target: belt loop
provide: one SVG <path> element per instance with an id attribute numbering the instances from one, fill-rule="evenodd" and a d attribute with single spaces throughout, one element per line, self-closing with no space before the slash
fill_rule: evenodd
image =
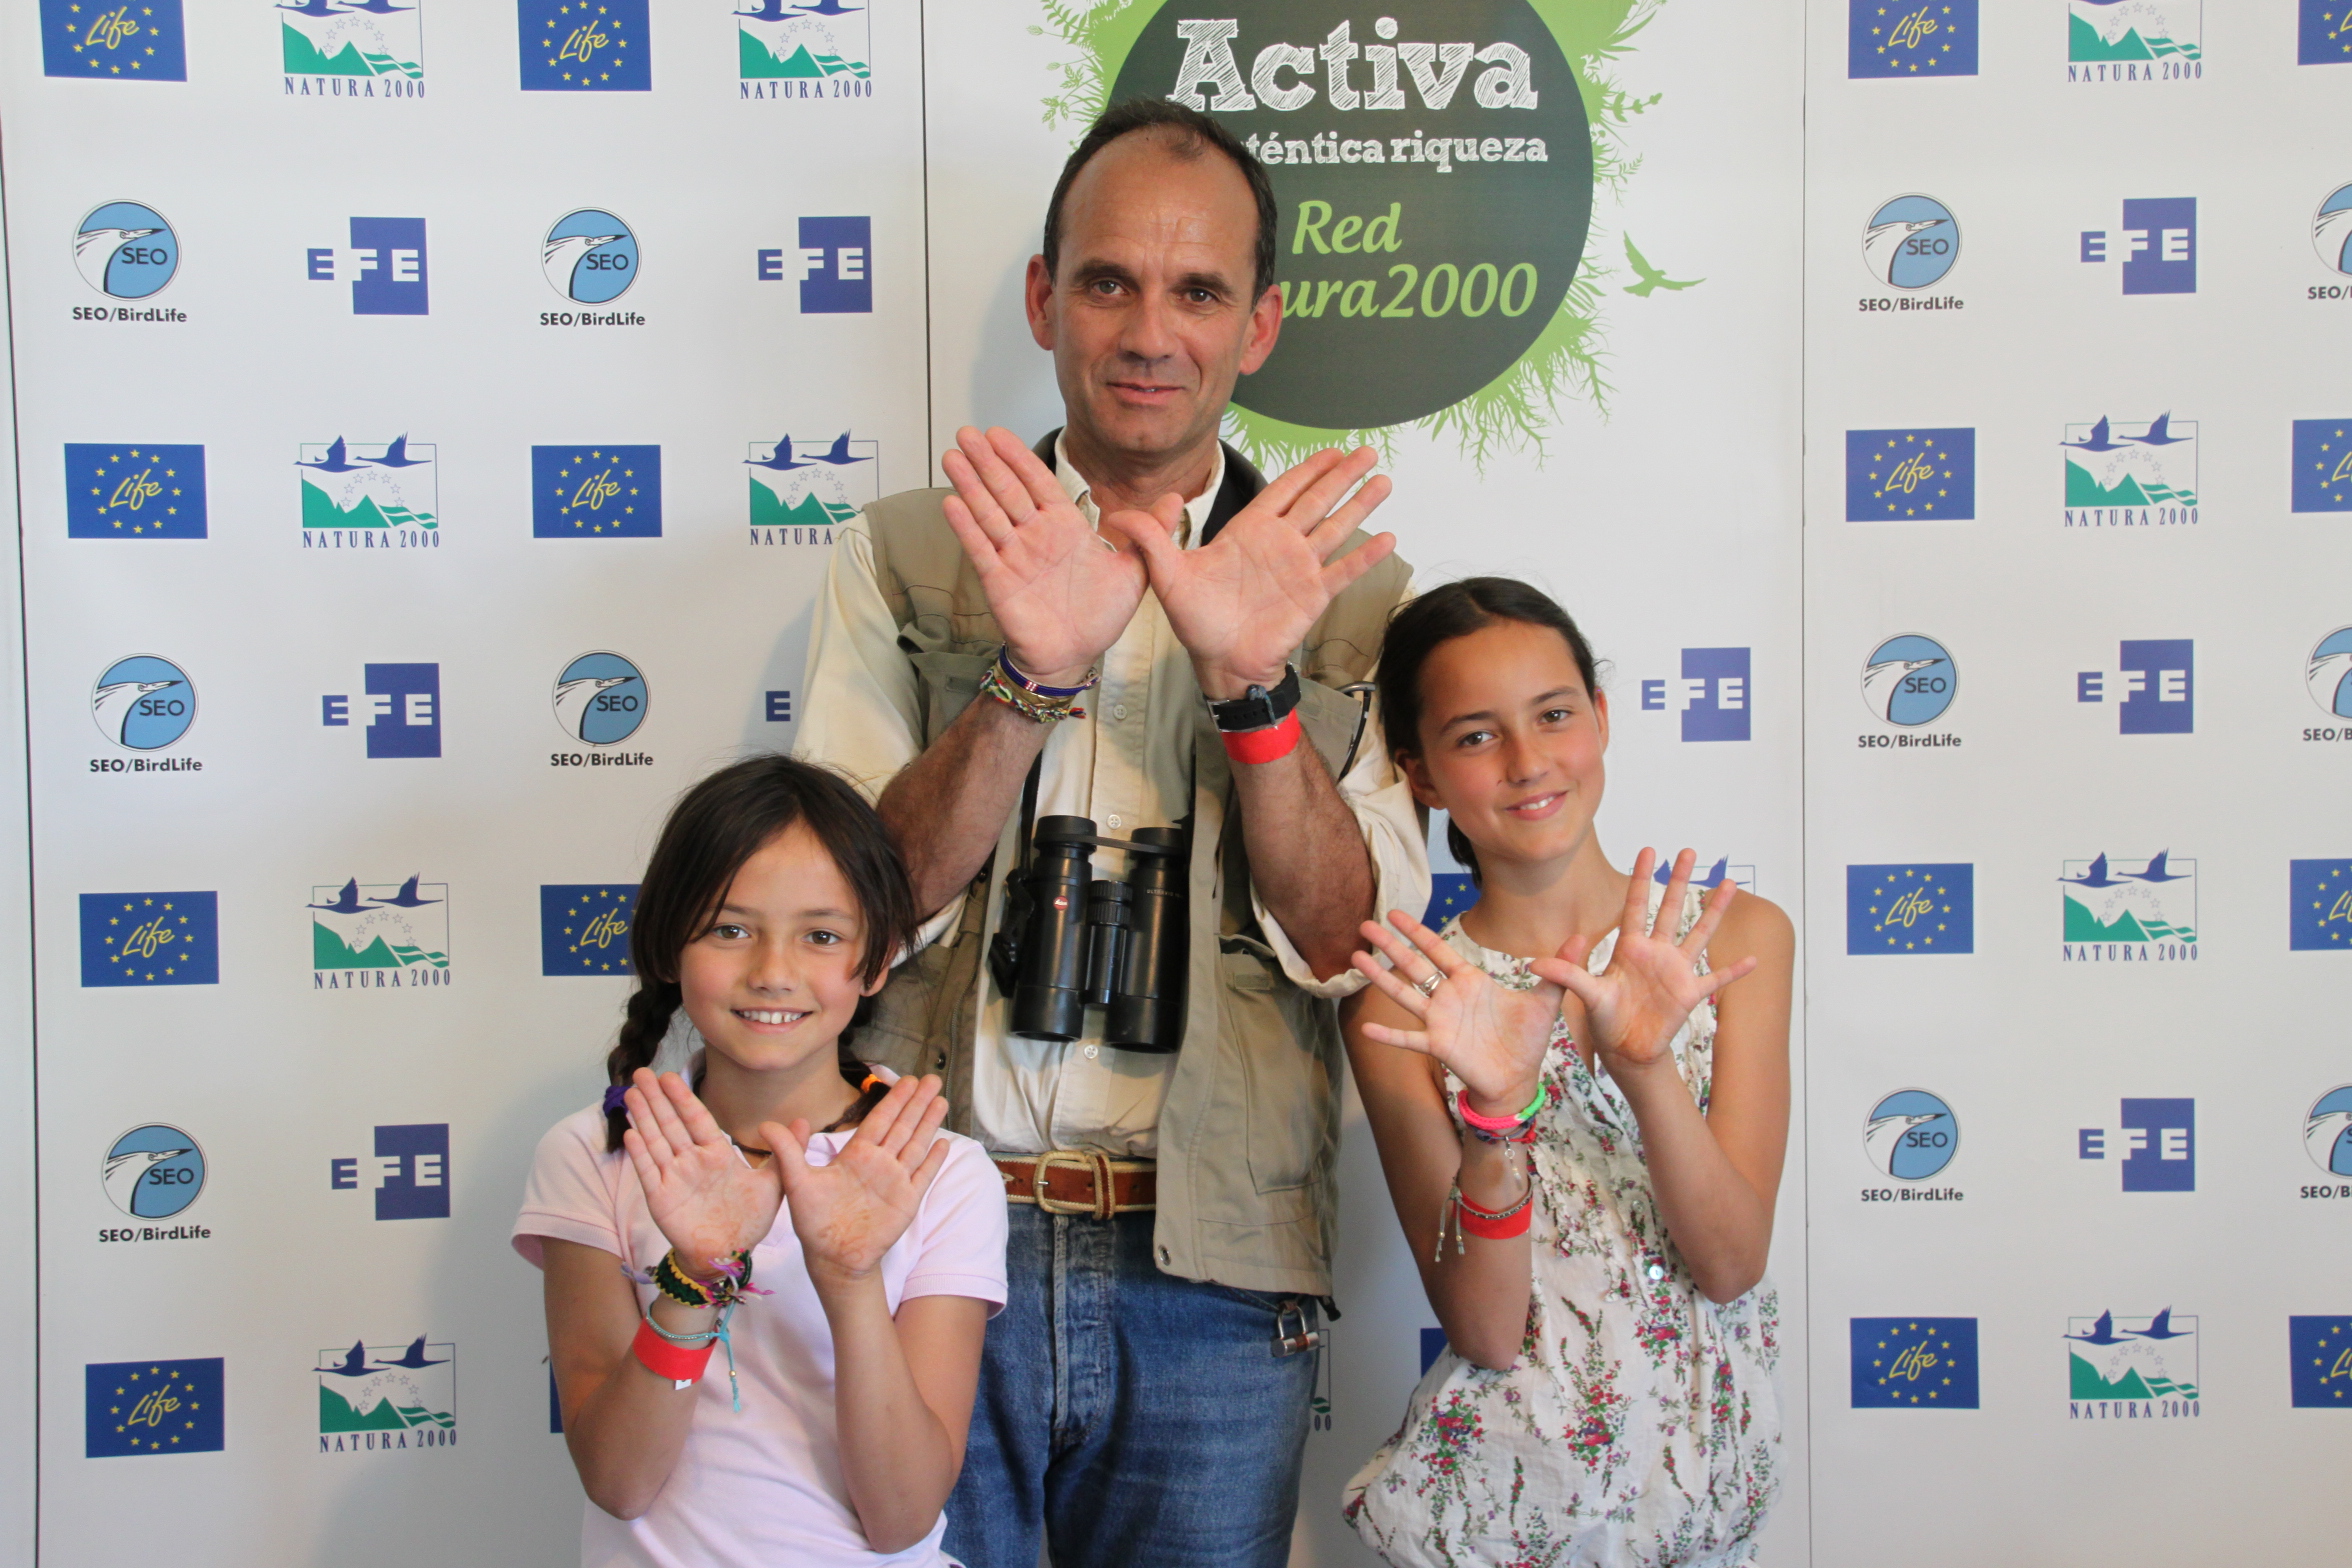
<path id="1" fill-rule="evenodd" d="M 1102 1150 L 1091 1151 L 1091 1166 L 1096 1185 L 1094 1218 L 1109 1221 L 1116 1213 L 1115 1191 L 1109 1156 Z"/>

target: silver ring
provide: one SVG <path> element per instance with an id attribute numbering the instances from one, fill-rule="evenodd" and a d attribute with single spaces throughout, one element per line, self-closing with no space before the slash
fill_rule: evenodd
<path id="1" fill-rule="evenodd" d="M 1442 972 L 1434 972 L 1423 981 L 1414 982 L 1414 988 L 1426 997 L 1432 995 L 1445 978 Z"/>

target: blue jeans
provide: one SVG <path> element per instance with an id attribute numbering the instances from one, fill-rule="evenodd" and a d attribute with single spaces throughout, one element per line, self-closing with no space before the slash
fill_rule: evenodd
<path id="1" fill-rule="evenodd" d="M 1282 1568 L 1288 1559 L 1317 1361 L 1315 1352 L 1278 1354 L 1278 1338 L 1317 1324 L 1312 1298 L 1277 1297 L 1163 1275 L 1151 1261 L 1153 1214 L 1141 1211 L 1105 1221 L 1009 1206 L 1006 1309 L 989 1324 L 965 1464 L 948 1504 L 944 1550 L 971 1568 L 1037 1568 L 1041 1541 L 1056 1568 Z"/>

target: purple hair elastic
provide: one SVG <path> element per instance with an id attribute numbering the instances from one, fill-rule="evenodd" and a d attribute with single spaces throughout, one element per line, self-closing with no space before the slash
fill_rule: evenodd
<path id="1" fill-rule="evenodd" d="M 605 1092 L 602 1103 L 602 1109 L 607 1114 L 625 1110 L 625 1097 L 629 1084 L 613 1084 Z"/>

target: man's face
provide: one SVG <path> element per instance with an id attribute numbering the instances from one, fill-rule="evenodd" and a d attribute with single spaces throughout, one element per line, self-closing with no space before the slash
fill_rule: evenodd
<path id="1" fill-rule="evenodd" d="M 1281 317 L 1278 292 L 1252 297 L 1257 211 L 1246 180 L 1229 159 L 1210 147 L 1189 160 L 1170 154 L 1168 133 L 1146 130 L 1116 140 L 1087 163 L 1065 197 L 1059 276 L 1048 277 L 1041 257 L 1031 260 L 1025 298 L 1034 338 L 1055 355 L 1057 377 L 1070 424 L 1104 447 L 1143 461 L 1171 457 L 1213 437 L 1238 376 L 1261 366 L 1273 348 Z"/>

